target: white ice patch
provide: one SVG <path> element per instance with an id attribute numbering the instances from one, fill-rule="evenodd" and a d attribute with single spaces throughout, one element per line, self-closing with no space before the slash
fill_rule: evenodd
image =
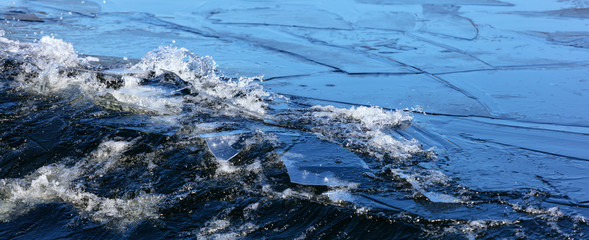
<path id="1" fill-rule="evenodd" d="M 103 197 L 84 191 L 84 185 L 77 180 L 86 176 L 98 176 L 116 167 L 121 155 L 132 143 L 116 141 L 108 141 L 101 144 L 88 158 L 79 160 L 74 166 L 69 167 L 62 164 L 54 164 L 42 167 L 33 173 L 21 179 L 0 179 L 0 221 L 9 221 L 13 217 L 26 213 L 38 204 L 59 202 L 70 204 L 83 214 L 98 222 L 108 222 L 115 220 L 123 227 L 130 223 L 144 219 L 157 218 L 158 205 L 163 197 L 152 194 L 142 194 L 132 199 L 116 199 Z"/>

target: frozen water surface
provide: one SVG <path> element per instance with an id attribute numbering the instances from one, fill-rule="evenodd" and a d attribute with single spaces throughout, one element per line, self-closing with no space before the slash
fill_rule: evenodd
<path id="1" fill-rule="evenodd" d="M 0 2 L 0 236 L 12 239 L 102 238 L 293 239 L 339 238 L 528 239 L 587 239 L 589 232 L 589 2 L 577 0 L 363 0 L 323 1 L 162 1 L 25 0 Z"/>

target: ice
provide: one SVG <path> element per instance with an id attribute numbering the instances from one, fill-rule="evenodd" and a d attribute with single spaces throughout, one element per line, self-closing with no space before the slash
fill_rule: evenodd
<path id="1" fill-rule="evenodd" d="M 489 110 L 492 116 L 513 119 L 517 119 L 532 122 L 540 122 L 558 125 L 570 125 L 585 126 L 589 119 L 589 112 L 580 109 L 589 109 L 589 101 L 586 101 L 589 88 L 585 77 L 589 72 L 586 68 L 569 67 L 553 69 L 549 68 L 528 70 L 529 69 L 462 73 L 440 75 L 441 77 L 455 86 L 476 96 Z"/>
<path id="2" fill-rule="evenodd" d="M 415 68 L 432 74 L 448 72 L 470 71 L 475 70 L 494 69 L 493 67 L 473 56 L 451 47 L 439 45 L 402 32 L 395 32 L 370 29 L 381 25 L 380 24 L 395 28 L 390 22 L 398 23 L 392 20 L 381 19 L 380 21 L 374 20 L 379 24 L 374 24 L 371 20 L 369 29 L 360 29 L 353 31 L 332 31 L 328 32 L 315 30 L 297 30 L 303 32 L 306 37 L 318 41 L 324 41 L 343 46 L 367 52 L 371 54 L 386 57 Z M 373 16 L 371 15 L 360 15 L 361 20 L 365 16 Z M 367 14 L 374 13 L 368 10 Z"/>
<path id="3" fill-rule="evenodd" d="M 544 38 L 549 42 L 553 42 L 562 45 L 575 47 L 580 48 L 589 48 L 589 35 L 587 32 L 575 31 L 559 31 L 550 33 L 544 32 L 533 32 L 528 35 L 536 36 Z"/>
<path id="4" fill-rule="evenodd" d="M 356 26 L 360 26 L 366 28 L 374 28 L 390 30 L 404 31 L 413 30 L 416 26 L 418 20 L 415 14 L 404 12 L 375 11 L 366 11 L 364 14 L 360 15 L 355 23 Z"/>
<path id="5" fill-rule="evenodd" d="M 472 40 L 478 36 L 478 30 L 474 23 L 470 19 L 460 16 L 459 12 L 459 7 L 452 5 L 423 5 L 423 17 L 426 21 L 419 30 L 420 31 L 461 39 Z"/>
<path id="6" fill-rule="evenodd" d="M 343 49 L 337 46 L 323 45 L 316 45 L 312 40 L 284 33 L 272 31 L 266 28 L 254 26 L 250 27 L 257 29 L 255 36 L 249 36 L 240 29 L 236 29 L 232 26 L 216 30 L 217 33 L 241 40 L 246 40 L 262 47 L 291 55 L 294 57 L 298 57 L 314 63 L 332 68 L 333 70 L 342 71 L 348 73 L 368 73 L 372 72 L 379 73 L 414 73 L 419 71 L 389 59 L 381 57 L 368 55 L 362 52 L 351 49 Z M 359 61 L 363 65 L 357 65 Z M 231 31 L 223 30 L 223 29 L 233 30 Z"/>
<path id="7" fill-rule="evenodd" d="M 245 141 L 248 139 L 247 134 L 237 134 L 235 135 L 225 135 L 217 136 L 205 137 L 209 150 L 218 160 L 225 161 L 229 160 L 240 152 L 246 145 Z"/>
<path id="8" fill-rule="evenodd" d="M 431 125 L 431 130 L 444 137 L 435 141 L 440 146 L 448 145 L 453 147 L 444 147 L 449 155 L 454 156 L 443 163 L 448 165 L 442 167 L 449 176 L 460 176 L 459 183 L 477 190 L 492 190 L 503 191 L 513 189 L 550 189 L 551 193 L 562 198 L 561 194 L 567 192 L 566 200 L 580 204 L 588 199 L 585 192 L 589 190 L 583 182 L 588 180 L 582 173 L 589 170 L 585 146 L 588 140 L 585 133 L 587 129 L 583 127 L 566 126 L 503 120 L 468 118 L 459 120 L 455 119 L 447 121 L 442 120 L 443 125 L 435 127 Z M 417 115 L 416 118 L 427 117 Z"/>
<path id="9" fill-rule="evenodd" d="M 360 180 L 363 176 L 363 172 L 369 171 L 368 167 L 365 162 L 353 153 L 336 144 L 320 140 L 311 135 L 301 139 L 288 148 L 281 158 L 287 169 L 291 182 L 306 185 L 341 186 L 351 187 L 359 184 Z"/>
<path id="10" fill-rule="evenodd" d="M 360 0 L 358 1 L 363 3 L 378 4 L 389 4 L 393 5 L 398 4 L 428 4 L 461 5 L 473 5 L 496 6 L 512 6 L 509 2 L 493 0 Z"/>
<path id="11" fill-rule="evenodd" d="M 286 15 L 284 14 L 285 10 L 290 8 L 287 4 L 286 6 L 275 8 L 262 8 L 240 9 L 225 12 L 215 13 L 208 18 L 216 21 L 215 22 L 227 24 L 249 24 L 272 25 L 278 25 L 300 27 L 323 28 L 350 29 L 350 24 L 342 20 L 340 16 L 326 11 L 311 9 L 302 9 L 291 11 Z"/>
<path id="12" fill-rule="evenodd" d="M 35 5 L 46 6 L 50 8 L 54 8 L 86 16 L 95 17 L 99 14 L 100 10 L 100 5 L 93 1 L 69 0 L 44 0 L 40 1 L 38 0 L 34 0 L 30 2 Z"/>
<path id="13" fill-rule="evenodd" d="M 4 13 L 0 13 L 0 19 L 7 20 L 7 21 L 14 20 L 18 21 L 37 22 L 42 22 L 44 21 L 40 18 L 34 13 L 29 12 L 28 13 L 26 9 L 14 9 Z"/>
<path id="14" fill-rule="evenodd" d="M 268 90 L 282 94 L 312 98 L 355 105 L 372 105 L 395 109 L 402 109 L 410 107 L 421 106 L 425 112 L 461 115 L 470 115 L 489 116 L 488 109 L 474 98 L 449 88 L 446 84 L 433 77 L 425 75 L 357 75 L 353 76 L 335 73 L 324 74 L 304 77 L 297 77 L 278 79 L 264 83 Z"/>
<path id="15" fill-rule="evenodd" d="M 531 67 L 541 65 L 565 66 L 569 64 L 587 62 L 587 49 L 581 49 L 570 46 L 567 42 L 548 41 L 541 33 L 555 34 L 559 32 L 583 32 L 587 25 L 584 19 L 558 19 L 531 17 L 526 17 L 515 14 L 504 14 L 498 18 L 496 13 L 479 12 L 480 11 L 464 11 L 460 16 L 477 19 L 478 37 L 470 41 L 455 39 L 416 32 L 412 34 L 424 41 L 428 41 L 436 45 L 472 55 L 497 68 L 514 66 Z"/>

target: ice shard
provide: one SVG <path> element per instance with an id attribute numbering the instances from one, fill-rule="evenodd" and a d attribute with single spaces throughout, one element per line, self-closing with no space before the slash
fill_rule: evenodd
<path id="1" fill-rule="evenodd" d="M 287 169 L 290 180 L 293 183 L 308 185 L 333 186 L 354 186 L 359 184 L 363 177 L 364 172 L 370 171 L 366 163 L 356 155 L 337 144 L 321 140 L 313 136 L 307 136 L 307 137 L 295 143 L 282 155 L 282 160 Z"/>
<path id="2" fill-rule="evenodd" d="M 219 134 L 206 134 L 200 135 L 205 138 L 206 143 L 209 150 L 218 160 L 224 161 L 228 161 L 239 153 L 246 145 L 245 141 L 249 138 L 248 135 L 242 132 L 229 132 L 231 133 Z"/>

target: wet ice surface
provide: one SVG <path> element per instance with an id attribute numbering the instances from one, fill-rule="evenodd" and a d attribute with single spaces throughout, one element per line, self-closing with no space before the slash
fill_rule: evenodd
<path id="1" fill-rule="evenodd" d="M 394 237 L 421 238 L 586 238 L 589 233 L 589 149 L 589 37 L 588 2 L 572 0 L 551 1 L 433 0 L 284 1 L 136 2 L 52 0 L 54 1 L 0 1 L 1 30 L 0 121 L 0 235 L 11 238 L 154 237 L 219 238 L 371 238 Z"/>

